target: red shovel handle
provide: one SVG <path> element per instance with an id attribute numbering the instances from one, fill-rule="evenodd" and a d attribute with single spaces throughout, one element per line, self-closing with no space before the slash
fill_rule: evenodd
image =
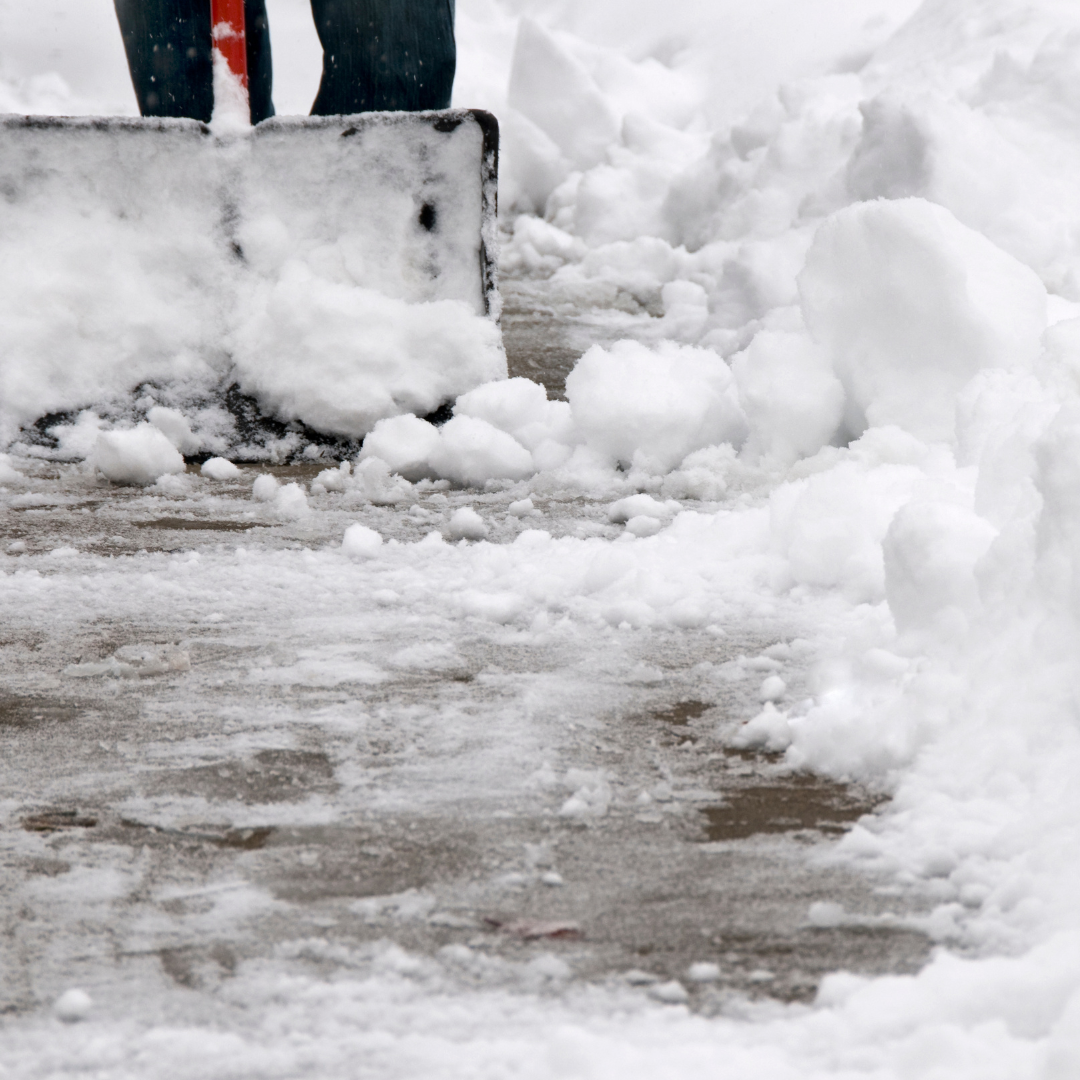
<path id="1" fill-rule="evenodd" d="M 243 0 L 211 0 L 212 35 L 214 47 L 221 52 L 231 72 L 239 78 L 245 90 L 248 86 L 246 47 L 246 32 Z"/>

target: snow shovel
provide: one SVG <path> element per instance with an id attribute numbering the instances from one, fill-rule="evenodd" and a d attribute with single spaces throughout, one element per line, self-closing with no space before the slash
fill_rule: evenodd
<path id="1" fill-rule="evenodd" d="M 477 110 L 269 119 L 253 128 L 220 121 L 218 108 L 210 125 L 186 119 L 6 116 L 0 122 L 0 447 L 37 422 L 91 408 L 101 414 L 138 416 L 139 400 L 218 410 L 238 385 L 265 413 L 331 434 L 358 439 L 382 416 L 408 411 L 424 415 L 479 382 L 506 374 L 497 338 L 496 219 L 498 128 L 494 116 Z M 215 87 L 246 95 L 243 0 L 214 0 Z M 259 335 L 247 331 L 257 302 L 273 317 Z M 324 359 L 321 388 L 301 384 Z M 431 369 L 409 371 L 423 354 Z M 317 300 L 318 310 L 303 311 L 306 295 Z M 349 364 L 364 374 L 350 382 Z"/>

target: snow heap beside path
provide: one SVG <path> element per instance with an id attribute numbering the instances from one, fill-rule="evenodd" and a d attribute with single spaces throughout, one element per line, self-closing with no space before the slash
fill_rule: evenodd
<path id="1" fill-rule="evenodd" d="M 567 403 L 547 400 L 543 387 L 521 378 L 486 384 L 456 400 L 453 419 L 440 429 L 409 414 L 378 422 L 365 444 L 361 459 L 379 458 L 407 478 L 438 477 L 469 486 L 558 470 L 561 483 L 585 487 L 616 483 L 615 468 L 654 491 L 695 452 L 723 445 L 744 450 L 743 465 L 784 466 L 832 445 L 842 446 L 869 430 L 894 426 L 929 444 L 955 439 L 958 397 L 981 371 L 1031 371 L 1041 353 L 1047 321 L 1047 291 L 1034 272 L 932 202 L 911 198 L 855 204 L 828 217 L 819 228 L 797 280 L 802 303 L 786 317 L 787 329 L 762 328 L 729 365 L 715 350 L 664 341 L 652 347 L 632 340 L 589 349 L 566 380 Z"/>
<path id="2" fill-rule="evenodd" d="M 792 1015 L 737 1038 L 783 1046 L 784 1066 L 747 1068 L 744 1075 L 830 1075 L 842 1066 L 807 1049 L 820 1036 L 882 1073 L 1071 1077 L 1080 1066 L 1076 1016 L 1080 1015 L 1080 788 L 1080 667 L 1080 233 L 1074 181 L 1080 170 L 1076 6 L 1052 2 L 933 0 L 858 69 L 793 84 L 674 169 L 654 125 L 645 151 L 615 95 L 571 72 L 569 39 L 522 24 L 510 91 L 537 131 L 518 125 L 521 201 L 545 212 L 518 218 L 506 259 L 520 272 L 550 275 L 565 288 L 604 286 L 663 314 L 656 338 L 590 350 L 567 381 L 567 403 L 548 402 L 523 379 L 485 386 L 458 400 L 454 423 L 468 419 L 469 440 L 451 441 L 414 418 L 377 426 L 363 452 L 417 477 L 432 476 L 516 479 L 532 455 L 530 490 L 734 499 L 717 511 L 653 518 L 605 578 L 595 563 L 583 583 L 608 621 L 676 625 L 694 609 L 699 626 L 718 616 L 705 582 L 683 594 L 684 576 L 744 562 L 762 595 L 835 604 L 831 654 L 820 666 L 812 700 L 769 703 L 740 733 L 741 743 L 785 752 L 791 764 L 879 784 L 894 795 L 888 811 L 859 825 L 841 844 L 842 856 L 934 893 L 940 905 L 922 927 L 940 942 L 970 950 L 964 961 L 944 951 L 917 977 L 875 980 L 831 976 L 810 1016 Z M 562 49 L 568 100 L 581 101 L 582 126 L 569 141 L 558 99 L 533 107 L 532 61 Z M 500 587 L 544 557 L 534 530 Z M 559 557 L 567 577 L 583 568 L 568 545 Z M 530 612 L 536 583 L 521 588 L 520 612 Z"/>

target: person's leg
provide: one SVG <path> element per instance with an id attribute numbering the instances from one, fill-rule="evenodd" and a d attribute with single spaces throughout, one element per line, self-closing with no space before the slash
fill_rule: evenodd
<path id="1" fill-rule="evenodd" d="M 272 62 L 270 33 L 264 0 L 244 0 L 246 31 L 246 48 L 249 82 L 249 93 L 251 120 L 253 124 L 276 114 L 272 100 Z"/>
<path id="2" fill-rule="evenodd" d="M 213 112 L 212 49 L 210 26 L 210 0 L 115 0 L 115 6 L 138 104 L 142 116 L 187 117 L 208 122 Z M 274 114 L 272 102 L 272 66 L 269 32 L 264 0 L 245 0 L 245 10 L 250 103 L 253 124 Z"/>
<path id="3" fill-rule="evenodd" d="M 311 111 L 312 115 L 333 115 L 375 111 L 413 111 L 449 108 L 456 63 L 456 48 L 454 36 L 454 0 L 311 0 L 316 27 L 324 52 L 323 73 L 319 91 Z"/>

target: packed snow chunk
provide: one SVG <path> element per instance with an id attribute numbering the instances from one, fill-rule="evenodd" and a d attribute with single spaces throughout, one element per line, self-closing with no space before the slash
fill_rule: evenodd
<path id="1" fill-rule="evenodd" d="M 665 477 L 660 492 L 667 499 L 692 499 L 715 501 L 722 499 L 727 492 L 729 475 L 737 464 L 738 453 L 730 444 L 704 448 L 688 455 L 676 470 Z"/>
<path id="2" fill-rule="evenodd" d="M 53 1011 L 57 1018 L 66 1023 L 75 1023 L 89 1018 L 92 1007 L 92 999 L 85 991 L 77 988 L 73 988 L 66 991 L 54 1002 Z"/>
<path id="3" fill-rule="evenodd" d="M 313 494 L 324 494 L 330 492 L 342 493 L 348 489 L 352 468 L 351 463 L 343 460 L 336 469 L 326 469 L 321 471 L 312 482 L 310 489 Z"/>
<path id="4" fill-rule="evenodd" d="M 894 517 L 883 542 L 886 597 L 898 628 L 902 631 L 940 626 L 942 613 L 969 614 L 978 609 L 979 595 L 975 572 L 977 563 L 986 553 L 998 532 L 991 524 L 962 506 L 947 502 L 917 500 L 904 505 Z"/>
<path id="5" fill-rule="evenodd" d="M 500 202 L 513 213 L 518 211 L 521 215 L 515 222 L 515 230 L 518 223 L 540 220 L 525 217 L 526 214 L 542 213 L 552 192 L 572 172 L 572 166 L 556 143 L 535 123 L 514 108 L 508 107 L 499 114 L 501 156 L 499 182 Z M 562 260 L 541 254 L 525 241 L 525 269 L 557 269 Z"/>
<path id="6" fill-rule="evenodd" d="M 12 466 L 10 456 L 0 453 L 0 484 L 11 483 L 15 483 L 24 480 L 25 476 Z"/>
<path id="7" fill-rule="evenodd" d="M 460 507 L 451 515 L 448 526 L 449 533 L 452 539 L 481 540 L 486 538 L 488 534 L 487 528 L 481 516 L 474 510 L 469 507 Z"/>
<path id="8" fill-rule="evenodd" d="M 365 438 L 360 455 L 361 461 L 375 456 L 385 462 L 391 470 L 412 482 L 432 476 L 431 459 L 439 445 L 440 435 L 438 428 L 413 414 L 404 414 L 379 421 Z"/>
<path id="9" fill-rule="evenodd" d="M 717 982 L 721 976 L 720 966 L 714 962 L 701 961 L 691 964 L 687 971 L 687 977 L 691 982 L 700 983 Z"/>
<path id="10" fill-rule="evenodd" d="M 602 161 L 609 146 L 618 141 L 620 129 L 618 116 L 586 67 L 565 49 L 553 35 L 527 16 L 520 21 L 511 69 L 508 100 L 510 105 L 539 127 L 578 169 L 588 169 Z"/>
<path id="11" fill-rule="evenodd" d="M 529 450 L 534 451 L 548 440 L 565 443 L 571 442 L 572 419 L 570 406 L 565 402 L 548 400 L 546 390 L 542 385 L 520 377 L 485 384 L 458 398 L 454 408 L 455 415 L 464 415 L 484 420 L 500 430 L 508 433 Z"/>
<path id="12" fill-rule="evenodd" d="M 630 518 L 626 523 L 626 532 L 631 535 L 643 538 L 655 535 L 660 532 L 663 527 L 663 522 L 652 516 L 642 515 Z"/>
<path id="13" fill-rule="evenodd" d="M 298 520 L 306 516 L 310 511 L 306 494 L 297 483 L 293 482 L 280 487 L 275 493 L 273 499 L 273 508 L 277 515 L 286 520 Z"/>
<path id="14" fill-rule="evenodd" d="M 647 991 L 648 995 L 654 999 L 664 1004 L 680 1005 L 689 1002 L 689 994 L 680 982 L 676 980 L 666 982 L 651 986 Z"/>
<path id="15" fill-rule="evenodd" d="M 108 480 L 117 484 L 148 485 L 167 474 L 182 473 L 185 468 L 184 459 L 172 443 L 160 430 L 144 421 L 132 429 L 103 432 L 99 433 L 90 458 L 91 464 Z"/>
<path id="16" fill-rule="evenodd" d="M 694 282 L 681 280 L 665 283 L 660 291 L 664 310 L 663 323 L 665 336 L 689 343 L 695 343 L 700 339 L 709 315 L 708 295 L 702 286 Z"/>
<path id="17" fill-rule="evenodd" d="M 540 516 L 540 511 L 537 510 L 531 498 L 531 496 L 521 500 L 516 500 L 510 503 L 508 507 L 508 513 L 512 516 L 520 518 L 532 516 Z"/>
<path id="18" fill-rule="evenodd" d="M 793 582 L 817 588 L 838 588 L 853 602 L 876 602 L 884 598 L 885 576 L 881 544 L 897 510 L 911 499 L 915 485 L 925 480 L 925 473 L 915 465 L 874 463 L 874 454 L 890 447 L 874 446 L 870 432 L 852 448 L 870 460 L 843 460 L 831 469 L 781 486 L 770 496 L 770 520 L 774 544 L 786 558 Z M 894 433 L 899 439 L 915 442 L 913 437 L 895 428 L 874 429 L 883 437 Z"/>
<path id="19" fill-rule="evenodd" d="M 565 785 L 574 792 L 560 807 L 559 814 L 565 817 L 584 819 L 601 817 L 606 815 L 613 797 L 609 780 L 609 774 L 604 770 L 591 770 L 569 769 L 565 778 Z"/>
<path id="20" fill-rule="evenodd" d="M 181 453 L 187 455 L 197 453 L 201 447 L 201 440 L 192 433 L 189 423 L 179 410 L 156 405 L 147 412 L 147 420 L 165 435 Z"/>
<path id="21" fill-rule="evenodd" d="M 763 680 L 759 692 L 759 699 L 763 702 L 777 702 L 783 699 L 787 691 L 787 684 L 780 676 L 775 674 L 767 677 Z"/>
<path id="22" fill-rule="evenodd" d="M 770 754 L 785 751 L 791 744 L 791 726 L 786 712 L 777 709 L 774 703 L 766 702 L 762 711 L 736 732 L 732 739 L 732 746 L 743 749 L 750 748 L 767 750 Z"/>
<path id="23" fill-rule="evenodd" d="M 645 492 L 616 501 L 608 508 L 608 519 L 613 523 L 625 523 L 636 517 L 648 517 L 663 521 L 671 517 L 679 508 L 677 503 L 666 504 L 658 501 Z"/>
<path id="24" fill-rule="evenodd" d="M 841 423 L 844 407 L 844 389 L 832 368 L 828 354 L 805 334 L 766 330 L 757 334 L 748 348 L 733 358 L 732 367 L 738 388 L 740 404 L 747 418 L 749 433 L 743 452 L 750 461 L 763 460 L 787 466 L 804 456 L 811 456 L 831 441 Z"/>
<path id="25" fill-rule="evenodd" d="M 218 457 L 213 457 L 204 462 L 200 470 L 202 475 L 212 480 L 222 481 L 236 479 L 242 474 L 236 465 L 224 458 Z"/>
<path id="26" fill-rule="evenodd" d="M 413 489 L 409 482 L 392 471 L 385 461 L 380 458 L 372 456 L 358 462 L 348 482 L 346 497 L 346 504 L 363 503 L 385 506 L 397 505 L 412 500 L 414 496 Z"/>
<path id="27" fill-rule="evenodd" d="M 280 484 L 277 478 L 272 473 L 262 473 L 254 480 L 252 488 L 252 498 L 260 502 L 272 502 L 277 494 Z"/>
<path id="28" fill-rule="evenodd" d="M 342 542 L 342 550 L 348 557 L 356 559 L 369 559 L 378 554 L 383 544 L 383 538 L 378 532 L 359 523 L 354 523 L 346 529 Z"/>
<path id="29" fill-rule="evenodd" d="M 746 422 L 738 403 L 733 376 L 722 358 L 713 351 L 664 342 L 655 349 L 625 339 L 607 349 L 596 345 L 588 350 L 565 380 L 577 437 L 613 464 L 633 465 L 655 475 L 669 472 L 694 450 L 725 443 L 741 445 L 746 433 Z"/>
<path id="30" fill-rule="evenodd" d="M 466 302 L 448 299 L 413 304 L 352 283 L 319 275 L 307 263 L 289 259 L 276 277 L 247 282 L 238 306 L 237 324 L 229 339 L 241 388 L 284 420 L 300 420 L 319 431 L 354 437 L 365 436 L 380 419 L 408 412 L 424 415 L 481 383 L 507 376 L 499 329 L 492 319 L 476 314 Z"/>
<path id="31" fill-rule="evenodd" d="M 532 455 L 510 435 L 498 429 L 484 420 L 464 415 L 454 417 L 439 429 L 440 441 L 430 458 L 432 467 L 438 476 L 467 487 L 480 487 L 490 479 L 524 480 L 534 474 L 535 468 Z"/>
<path id="32" fill-rule="evenodd" d="M 1047 295 L 1037 275 L 976 232 L 961 224 L 948 210 L 924 200 L 912 198 L 859 204 L 834 213 L 818 230 L 799 280 L 804 318 L 814 338 L 827 350 L 847 396 L 844 423 L 850 435 L 858 435 L 869 426 L 896 424 L 927 440 L 952 438 L 957 394 L 972 377 L 985 368 L 1017 368 L 1031 365 L 1040 353 L 1040 338 L 1047 325 Z"/>

